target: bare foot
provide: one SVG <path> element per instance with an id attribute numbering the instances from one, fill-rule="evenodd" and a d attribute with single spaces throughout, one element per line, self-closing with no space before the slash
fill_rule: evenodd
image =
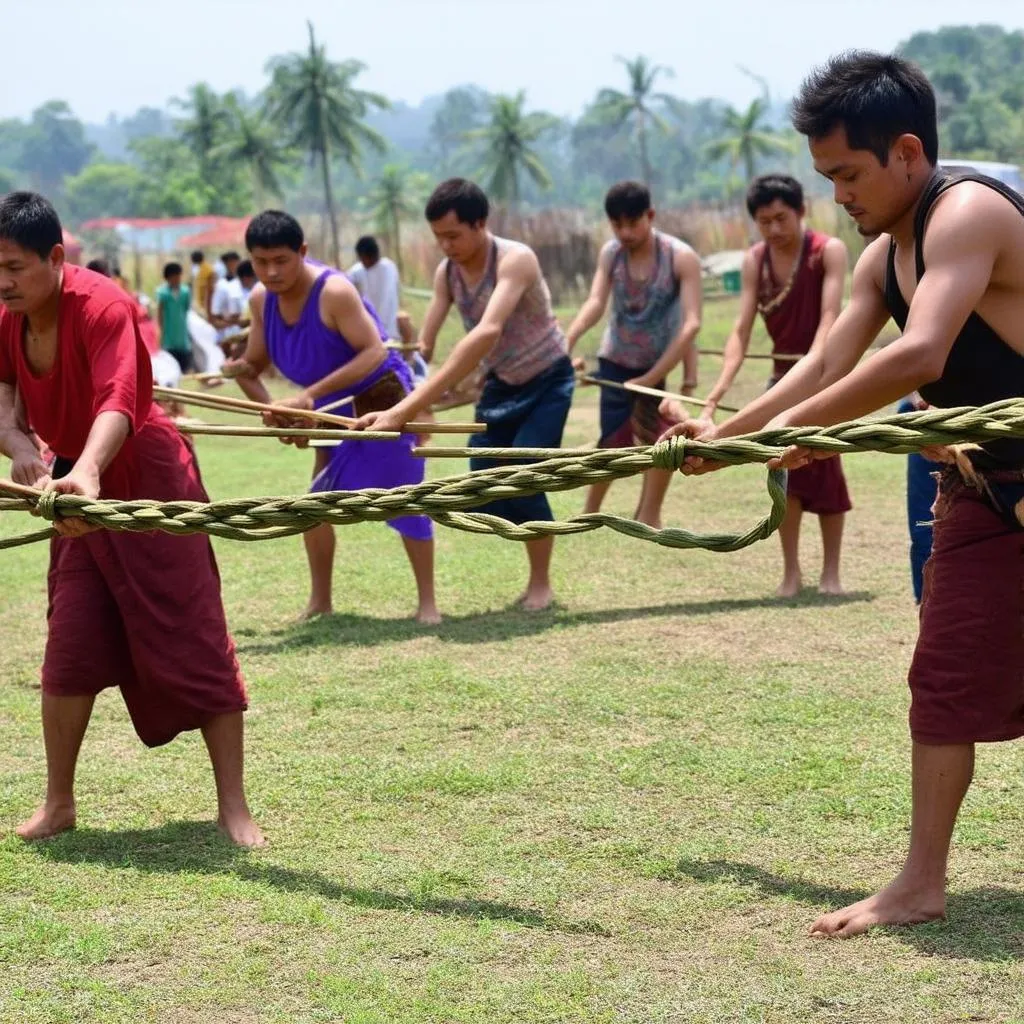
<path id="1" fill-rule="evenodd" d="M 802 577 L 798 576 L 794 577 L 785 577 L 775 593 L 778 598 L 792 598 L 798 596 L 802 588 Z"/>
<path id="2" fill-rule="evenodd" d="M 810 936 L 826 938 L 846 938 L 861 934 L 876 926 L 893 925 L 914 925 L 945 917 L 945 898 L 943 890 L 931 891 L 913 890 L 897 881 L 874 895 L 837 911 L 822 916 L 811 926 Z"/>
<path id="3" fill-rule="evenodd" d="M 549 608 L 554 602 L 554 593 L 549 585 L 536 587 L 530 586 L 521 596 L 516 603 L 523 611 L 534 612 L 543 611 Z"/>
<path id="4" fill-rule="evenodd" d="M 16 828 L 16 835 L 27 841 L 35 841 L 50 838 L 75 827 L 76 821 L 76 812 L 74 804 L 44 804 L 25 822 Z"/>
<path id="5" fill-rule="evenodd" d="M 429 605 L 420 605 L 415 616 L 415 621 L 420 624 L 425 625 L 439 625 L 442 621 L 442 616 L 434 604 L 430 603 Z"/>
<path id="6" fill-rule="evenodd" d="M 819 594 L 828 595 L 841 595 L 845 593 L 838 577 L 832 578 L 828 578 L 822 577 L 819 583 L 818 590 Z"/>
<path id="7" fill-rule="evenodd" d="M 252 818 L 247 808 L 243 807 L 239 810 L 230 812 L 221 811 L 218 821 L 218 828 L 230 841 L 241 847 L 256 848 L 266 845 L 266 841 L 261 831 Z"/>
<path id="8" fill-rule="evenodd" d="M 333 606 L 329 603 L 325 604 L 311 600 L 307 606 L 298 618 L 299 622 L 309 621 L 319 617 L 326 616 L 333 614 Z"/>

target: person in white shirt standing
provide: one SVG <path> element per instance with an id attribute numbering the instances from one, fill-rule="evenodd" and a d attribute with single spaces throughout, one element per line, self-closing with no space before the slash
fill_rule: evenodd
<path id="1" fill-rule="evenodd" d="M 225 276 L 216 281 L 210 305 L 210 321 L 217 330 L 216 343 L 227 353 L 231 346 L 231 339 L 241 333 L 241 325 L 246 309 L 246 305 L 241 284 L 237 275 L 240 259 L 238 253 L 232 251 L 222 254 L 220 262 L 225 266 Z"/>
<path id="2" fill-rule="evenodd" d="M 355 248 L 358 261 L 348 272 L 349 277 L 355 285 L 361 296 L 370 302 L 385 328 L 389 339 L 402 340 L 397 323 L 400 306 L 400 281 L 397 267 L 393 261 L 381 255 L 378 241 L 373 236 L 363 236 L 357 242 Z"/>

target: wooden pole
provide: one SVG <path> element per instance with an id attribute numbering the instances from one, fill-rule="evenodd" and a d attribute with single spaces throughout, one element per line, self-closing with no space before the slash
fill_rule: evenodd
<path id="1" fill-rule="evenodd" d="M 660 390 L 630 383 L 624 384 L 588 375 L 579 378 L 581 383 L 592 384 L 630 392 L 638 393 L 660 398 L 666 398 L 701 408 L 705 406 L 706 400 Z M 737 412 L 736 408 L 718 404 L 717 408 L 726 412 Z"/>
<path id="2" fill-rule="evenodd" d="M 400 432 L 382 431 L 367 431 L 266 427 L 245 427 L 211 424 L 180 423 L 176 426 L 181 433 L 200 435 L 242 437 L 295 437 L 311 439 L 334 440 L 395 440 L 401 437 Z"/>
<path id="3" fill-rule="evenodd" d="M 753 353 L 747 352 L 744 357 L 751 359 L 773 360 L 783 362 L 796 362 L 803 358 L 802 354 L 788 353 Z M 703 355 L 720 357 L 724 357 L 725 353 L 724 350 L 699 349 L 698 355 Z"/>
<path id="4" fill-rule="evenodd" d="M 337 416 L 317 410 L 304 410 L 208 393 L 200 393 L 187 390 L 154 386 L 153 393 L 155 398 L 200 406 L 221 411 L 255 415 L 267 413 L 306 419 L 316 422 L 333 424 L 343 428 L 352 428 L 357 420 L 350 417 Z M 440 433 L 477 433 L 486 429 L 486 424 L 468 423 L 411 422 L 407 424 L 400 433 L 415 434 Z"/>

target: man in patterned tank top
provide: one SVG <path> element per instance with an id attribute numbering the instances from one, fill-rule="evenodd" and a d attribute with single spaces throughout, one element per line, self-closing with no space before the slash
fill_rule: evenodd
<path id="1" fill-rule="evenodd" d="M 667 376 L 681 361 L 684 365 L 683 392 L 688 395 L 696 384 L 697 351 L 694 342 L 701 326 L 702 282 L 700 261 L 689 244 L 654 229 L 655 214 L 649 189 L 641 183 L 628 181 L 615 184 L 607 194 L 604 207 L 615 236 L 602 250 L 590 294 L 566 334 L 570 353 L 580 338 L 602 318 L 611 297 L 612 311 L 599 352 L 599 372 L 602 379 L 664 389 Z M 658 398 L 602 387 L 600 394 L 600 448 L 652 445 L 671 423 L 659 414 Z M 660 529 L 662 506 L 672 475 L 669 471 L 653 469 L 646 471 L 634 519 Z M 599 511 L 611 481 L 591 485 L 583 511 L 590 513 Z"/>
<path id="2" fill-rule="evenodd" d="M 804 188 L 789 175 L 771 174 L 754 179 L 747 193 L 747 208 L 763 239 L 744 256 L 739 314 L 727 341 L 721 373 L 707 400 L 704 413 L 709 420 L 740 370 L 747 352 L 756 315 L 761 314 L 777 355 L 803 356 L 822 345 L 841 308 L 847 268 L 847 250 L 841 240 L 804 228 Z M 818 592 L 829 594 L 841 594 L 840 561 L 845 515 L 852 508 L 840 459 L 815 462 L 788 475 L 788 511 L 779 531 L 783 557 L 783 578 L 777 592 L 779 597 L 795 597 L 803 587 L 799 556 L 800 524 L 804 511 L 818 516 L 822 540 L 823 560 Z M 795 363 L 776 359 L 769 387 L 777 384 Z"/>
<path id="3" fill-rule="evenodd" d="M 937 169 L 939 144 L 935 93 L 921 69 L 900 56 L 851 50 L 812 72 L 792 106 L 794 127 L 808 138 L 815 169 L 832 183 L 836 202 L 845 207 L 863 237 L 880 236 L 866 247 L 854 270 L 851 299 L 824 342 L 763 396 L 715 428 L 695 420 L 672 429 L 687 436 L 714 439 L 772 427 L 836 424 L 883 409 L 916 390 L 933 407 L 975 406 L 1024 396 L 1024 198 L 996 180 L 973 174 L 952 178 Z M 847 937 L 880 925 L 911 925 L 945 916 L 947 863 L 956 818 L 973 776 L 976 744 L 1024 737 L 1024 441 L 1008 438 L 959 449 L 929 452 L 950 464 L 942 474 L 934 516 L 934 544 L 925 571 L 918 640 L 909 674 L 912 786 L 909 852 L 895 880 L 874 895 L 818 919 L 810 929 L 815 935 Z M 903 328 L 902 336 L 864 361 L 860 360 L 891 316 Z M 772 464 L 790 470 L 830 456 L 796 446 Z M 720 467 L 691 457 L 684 468 L 695 473 Z M 813 633 L 794 642 L 814 644 Z"/>
<path id="4" fill-rule="evenodd" d="M 445 256 L 435 274 L 433 294 L 421 333 L 421 346 L 426 360 L 432 359 L 437 336 L 453 304 L 457 306 L 466 332 L 434 375 L 391 409 L 362 416 L 357 425 L 362 429 L 397 430 L 479 367 L 487 373 L 475 416 L 488 430 L 469 439 L 472 447 L 559 447 L 574 391 L 574 373 L 563 334 L 553 314 L 550 295 L 535 253 L 523 244 L 494 236 L 487 228 L 489 201 L 479 186 L 463 179 L 452 179 L 439 185 L 427 203 L 425 215 Z M 518 604 L 527 611 L 549 608 L 554 598 L 549 575 L 554 539 L 549 537 L 526 542 L 530 578 Z M 540 495 L 496 501 L 475 510 L 496 515 L 514 523 L 553 520 L 547 495 Z M 499 464 L 482 456 L 469 462 L 474 471 Z"/>

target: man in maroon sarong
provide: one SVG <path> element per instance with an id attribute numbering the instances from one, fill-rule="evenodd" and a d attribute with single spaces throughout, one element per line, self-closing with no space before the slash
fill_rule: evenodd
<path id="1" fill-rule="evenodd" d="M 756 312 L 762 316 L 777 356 L 802 357 L 821 344 L 840 312 L 847 267 L 847 251 L 842 241 L 804 227 L 804 198 L 801 184 L 787 175 L 771 174 L 755 179 L 747 193 L 747 207 L 763 239 L 746 253 L 743 264 L 740 314 L 727 341 L 722 371 L 708 397 L 705 412 L 709 419 L 732 384 L 746 356 Z M 803 586 L 799 556 L 801 515 L 806 512 L 819 516 L 824 560 L 818 591 L 831 594 L 841 593 L 840 558 L 845 515 L 852 507 L 839 457 L 791 471 L 788 476 L 788 509 L 779 531 L 784 561 L 783 579 L 777 593 L 781 597 L 795 597 Z M 794 365 L 794 359 L 776 358 L 769 386 L 774 386 Z"/>
<path id="2" fill-rule="evenodd" d="M 1024 197 L 999 181 L 978 174 L 946 175 L 938 165 L 937 98 L 922 70 L 901 57 L 854 50 L 833 59 L 807 77 L 793 106 L 794 127 L 807 137 L 815 168 L 833 184 L 835 197 L 871 241 L 856 264 L 850 301 L 825 339 L 774 388 L 716 428 L 701 420 L 680 424 L 672 431 L 707 441 L 762 429 L 849 422 L 891 405 L 913 391 L 937 409 L 1024 399 Z M 940 480 L 931 557 L 925 567 L 919 636 L 911 669 L 912 806 L 909 853 L 894 880 L 872 896 L 817 919 L 812 934 L 847 937 L 877 925 L 916 924 L 945 916 L 947 863 L 955 822 L 974 773 L 975 744 L 1024 737 L 1024 439 L 1001 438 L 968 448 L 932 453 L 950 461 Z M 773 464 L 795 469 L 830 455 L 797 446 Z M 903 336 L 862 362 L 861 358 L 891 317 Z M 686 473 L 722 467 L 689 458 Z M 793 642 L 814 645 L 813 633 Z"/>
<path id="3" fill-rule="evenodd" d="M 214 769 L 221 830 L 238 845 L 257 846 L 264 841 L 248 810 L 243 787 L 243 715 L 247 697 L 224 616 L 218 572 L 209 540 L 201 535 L 178 537 L 158 532 L 139 534 L 96 530 L 73 518 L 58 523 L 50 554 L 48 636 L 42 672 L 42 715 L 47 764 L 46 802 L 16 831 L 25 839 L 43 839 L 75 826 L 74 776 L 77 758 L 97 693 L 108 686 L 118 685 L 137 733 L 147 746 L 164 745 L 182 731 L 201 728 Z M 140 333 L 134 301 L 108 278 L 65 263 L 60 221 L 47 199 L 32 193 L 15 191 L 0 200 L 0 451 L 10 457 L 14 482 L 94 498 L 208 501 L 192 452 L 165 414 L 153 403 L 150 360 Z M 57 456 L 52 465 L 44 464 L 27 427 Z"/>

